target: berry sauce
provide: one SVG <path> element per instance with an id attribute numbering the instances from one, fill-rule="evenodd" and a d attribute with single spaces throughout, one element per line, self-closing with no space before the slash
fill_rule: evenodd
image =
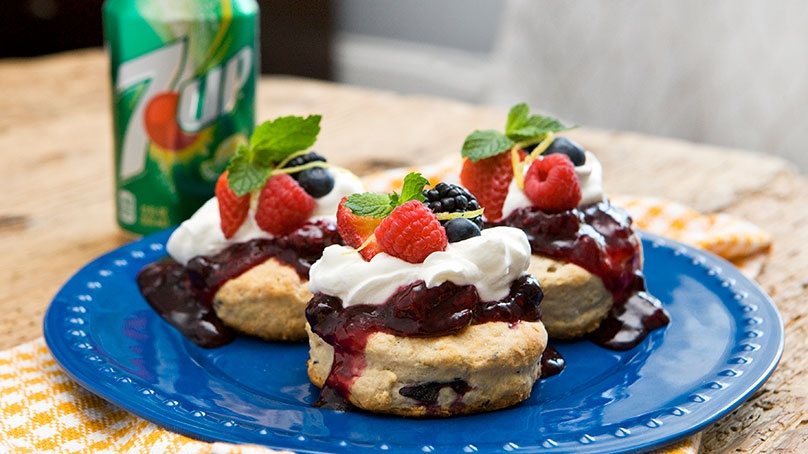
<path id="1" fill-rule="evenodd" d="M 670 319 L 658 300 L 647 293 L 642 268 L 641 242 L 631 228 L 631 217 L 605 200 L 582 208 L 554 213 L 547 213 L 532 207 L 519 208 L 507 217 L 492 224 L 519 228 L 526 233 L 533 253 L 575 264 L 600 277 L 606 288 L 613 296 L 613 306 L 607 318 L 590 337 L 597 344 L 613 350 L 627 350 L 639 344 L 649 332 L 668 324 Z"/>
<path id="2" fill-rule="evenodd" d="M 423 281 L 417 281 L 401 288 L 382 305 L 355 305 L 344 308 L 340 298 L 320 293 L 316 293 L 306 308 L 306 317 L 313 331 L 334 348 L 334 361 L 318 401 L 315 405 L 343 410 L 351 407 L 347 401 L 353 383 L 365 367 L 364 350 L 370 335 L 378 331 L 398 336 L 419 337 L 435 337 L 456 334 L 470 325 L 495 321 L 505 322 L 515 325 L 522 321 L 538 321 L 541 317 L 539 304 L 544 295 L 536 279 L 526 274 L 512 283 L 509 295 L 498 301 L 482 302 L 475 287 L 471 285 L 460 286 L 448 281 L 429 289 Z M 427 384 L 403 392 L 426 397 L 421 402 L 429 411 L 437 402 L 427 398 L 446 386 L 459 389 L 466 389 L 468 385 L 453 382 Z"/>
<path id="3" fill-rule="evenodd" d="M 269 239 L 263 238 L 235 244 L 212 256 L 198 256 L 190 260 L 185 267 L 168 257 L 148 265 L 141 270 L 138 276 L 138 284 L 142 294 L 158 314 L 194 343 L 205 348 L 219 347 L 232 341 L 235 333 L 216 316 L 213 307 L 213 298 L 221 286 L 270 258 L 274 258 L 294 268 L 300 277 L 307 280 L 310 267 L 322 254 L 324 248 L 333 244 L 343 244 L 334 223 L 322 220 L 305 224 L 297 230 L 286 236 Z"/>
<path id="4" fill-rule="evenodd" d="M 566 367 L 566 361 L 562 356 L 552 345 L 548 344 L 542 354 L 541 361 L 541 378 L 547 378 L 560 373 Z"/>

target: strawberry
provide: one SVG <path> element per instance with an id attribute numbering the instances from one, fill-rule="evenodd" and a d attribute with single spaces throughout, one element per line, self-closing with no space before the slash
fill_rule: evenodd
<path id="1" fill-rule="evenodd" d="M 269 178 L 260 192 L 255 217 L 256 224 L 263 230 L 277 236 L 287 235 L 302 226 L 311 215 L 315 206 L 315 201 L 289 174 L 279 174 Z"/>
<path id="2" fill-rule="evenodd" d="M 231 238 L 239 229 L 248 214 L 250 203 L 250 194 L 246 194 L 239 198 L 229 186 L 228 179 L 228 172 L 226 171 L 220 175 L 215 187 L 215 195 L 218 201 L 220 218 L 220 225 L 226 239 Z"/>
<path id="3" fill-rule="evenodd" d="M 580 185 L 575 171 L 575 167 L 569 157 L 563 154 L 558 153 L 544 156 L 532 163 L 525 176 L 524 193 L 536 208 L 549 212 L 557 212 L 569 210 L 578 206 L 582 197 Z"/>
<path id="4" fill-rule="evenodd" d="M 488 220 L 495 221 L 502 217 L 502 208 L 507 195 L 509 186 L 514 175 L 510 152 L 504 152 L 475 162 L 470 159 L 464 160 L 460 175 L 461 184 L 473 195 L 484 209 L 484 215 Z M 520 151 L 520 159 L 524 159 L 525 153 Z"/>
<path id="5" fill-rule="evenodd" d="M 446 232 L 435 215 L 425 204 L 417 200 L 410 200 L 395 208 L 379 225 L 375 233 L 379 245 L 384 252 L 411 263 L 420 263 L 433 252 L 445 250 L 448 243 Z"/>
<path id="6" fill-rule="evenodd" d="M 344 206 L 348 197 L 343 197 L 338 206 L 336 217 L 338 230 L 345 243 L 350 247 L 357 249 L 361 247 L 370 238 L 371 238 L 367 245 L 359 251 L 362 256 L 366 261 L 370 261 L 380 250 L 376 238 L 373 234 L 377 227 L 382 221 L 382 219 L 369 216 L 360 216 L 353 213 L 349 208 Z"/>

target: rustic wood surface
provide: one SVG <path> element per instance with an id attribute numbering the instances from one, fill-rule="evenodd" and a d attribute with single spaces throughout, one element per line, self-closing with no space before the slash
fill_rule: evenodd
<path id="1" fill-rule="evenodd" d="M 107 63 L 103 52 L 90 50 L 28 60 L 2 60 L 0 69 L 0 207 L 0 350 L 40 337 L 42 318 L 51 298 L 75 271 L 96 257 L 133 239 L 115 226 L 113 212 L 112 146 Z M 628 133 L 581 128 L 571 134 L 588 148 L 596 151 L 605 166 L 604 180 L 608 193 L 660 196 L 685 204 L 706 213 L 720 211 L 740 216 L 768 230 L 776 238 L 771 258 L 758 280 L 779 306 L 786 328 L 786 348 L 779 366 L 768 382 L 742 406 L 703 432 L 702 452 L 795 452 L 808 443 L 808 361 L 803 353 L 808 343 L 808 271 L 808 181 L 787 162 L 763 155 Z M 497 108 L 469 105 L 433 97 L 407 96 L 294 78 L 264 77 L 259 88 L 259 121 L 281 115 L 321 113 L 324 117 L 317 147 L 333 161 L 361 173 L 388 166 L 425 163 L 457 153 L 465 135 L 477 128 L 502 128 L 506 111 Z"/>

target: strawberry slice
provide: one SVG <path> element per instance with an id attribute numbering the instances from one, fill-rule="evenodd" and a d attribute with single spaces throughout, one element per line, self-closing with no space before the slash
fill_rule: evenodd
<path id="1" fill-rule="evenodd" d="M 499 220 L 502 216 L 502 210 L 508 191 L 509 186 L 514 176 L 510 152 L 504 152 L 497 155 L 479 160 L 475 162 L 470 159 L 464 160 L 460 175 L 461 184 L 476 198 L 480 206 L 484 208 L 484 217 L 490 221 Z M 524 159 L 525 153 L 520 151 L 520 159 Z"/>
<path id="2" fill-rule="evenodd" d="M 309 219 L 315 208 L 315 201 L 289 174 L 279 174 L 269 178 L 259 195 L 255 218 L 257 224 L 262 230 L 277 236 L 287 235 L 298 229 Z"/>
<path id="3" fill-rule="evenodd" d="M 246 194 L 242 197 L 238 197 L 228 184 L 228 174 L 226 170 L 220 175 L 215 187 L 215 195 L 218 201 L 221 229 L 226 239 L 232 238 L 243 223 L 248 213 L 250 204 L 250 194 Z"/>
<path id="4" fill-rule="evenodd" d="M 560 212 L 576 208 L 580 202 L 582 195 L 579 181 L 575 171 L 575 166 L 568 156 L 558 153 L 544 156 L 532 163 L 525 177 L 524 193 L 535 207 L 547 212 Z"/>
<path id="5" fill-rule="evenodd" d="M 345 243 L 350 247 L 357 249 L 365 245 L 359 252 L 366 261 L 370 261 L 380 250 L 376 237 L 373 236 L 376 229 L 383 219 L 369 216 L 359 216 L 355 214 L 348 208 L 344 206 L 348 197 L 343 197 L 338 206 L 336 217 L 338 230 Z"/>
<path id="6" fill-rule="evenodd" d="M 410 200 L 394 209 L 381 223 L 376 230 L 376 236 L 379 244 L 384 252 L 411 263 L 421 263 L 433 252 L 445 250 L 449 241 L 444 228 L 433 212 L 424 204 L 417 200 Z"/>

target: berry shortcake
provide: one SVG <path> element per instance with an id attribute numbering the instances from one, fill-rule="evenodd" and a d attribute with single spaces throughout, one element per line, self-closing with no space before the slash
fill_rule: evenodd
<path id="1" fill-rule="evenodd" d="M 539 305 L 543 292 L 536 279 L 526 273 L 530 258 L 530 247 L 523 231 L 508 227 L 482 228 L 481 210 L 473 196 L 459 186 L 441 183 L 431 189 L 423 190 L 428 181 L 414 172 L 406 176 L 401 193 L 384 194 L 366 193 L 345 197 L 337 210 L 337 226 L 347 245 L 329 246 L 310 270 L 309 288 L 314 295 L 306 310 L 309 332 L 310 356 L 307 369 L 311 382 L 322 389 L 317 405 L 330 408 L 356 409 L 409 416 L 446 416 L 487 411 L 509 406 L 528 398 L 541 372 L 541 360 L 547 341 Z"/>
<path id="2" fill-rule="evenodd" d="M 610 204 L 602 189 L 602 168 L 596 156 L 569 139 L 554 134 L 568 129 L 554 118 L 530 114 L 527 104 L 518 104 L 509 113 L 504 133 L 492 130 L 476 131 L 467 137 L 462 148 L 463 163 L 460 175 L 460 183 L 475 196 L 483 208 L 486 225 L 516 227 L 526 232 L 533 254 L 529 271 L 541 282 L 545 295 L 542 305 L 543 320 L 551 339 L 568 339 L 588 335 L 601 345 L 615 349 L 628 349 L 640 342 L 649 331 L 668 324 L 668 318 L 658 301 L 646 291 L 642 269 L 643 265 L 641 241 L 632 228 L 632 221 L 626 212 Z"/>
<path id="3" fill-rule="evenodd" d="M 267 340 L 302 341 L 306 339 L 304 310 L 311 296 L 307 288 L 309 269 L 327 246 L 343 243 L 336 226 L 335 212 L 343 196 L 363 190 L 362 182 L 349 171 L 328 164 L 323 156 L 309 149 L 315 142 L 320 129 L 320 115 L 305 117 L 290 116 L 268 121 L 257 127 L 248 144 L 240 146 L 215 186 L 215 196 L 172 233 L 167 243 L 169 257 L 144 268 L 138 276 L 141 291 L 151 305 L 166 319 L 195 342 L 206 347 L 220 346 L 232 339 L 233 331 L 260 337 Z"/>

